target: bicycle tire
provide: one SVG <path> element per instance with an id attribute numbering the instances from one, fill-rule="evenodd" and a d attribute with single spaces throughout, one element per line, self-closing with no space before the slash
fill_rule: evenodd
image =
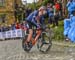
<path id="1" fill-rule="evenodd" d="M 41 36 L 41 39 L 40 37 L 37 43 L 37 48 L 38 48 L 40 52 L 47 53 L 50 49 L 52 45 L 52 41 L 51 38 L 52 40 L 51 36 L 52 30 L 51 31 L 48 27 L 49 31 L 44 31 Z M 46 45 L 49 46 L 45 49 L 41 48 L 45 45 Z M 45 41 L 45 42 L 44 43 L 44 41 Z M 47 41 L 48 41 L 48 42 L 47 43 Z M 47 46 L 45 46 L 45 47 L 46 47 Z"/>

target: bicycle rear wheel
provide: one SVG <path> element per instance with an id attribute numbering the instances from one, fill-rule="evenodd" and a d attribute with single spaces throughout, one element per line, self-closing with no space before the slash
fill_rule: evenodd
<path id="1" fill-rule="evenodd" d="M 48 28 L 45 29 L 46 30 L 47 29 L 47 31 L 43 31 L 42 34 L 37 43 L 37 47 L 41 53 L 42 52 L 45 53 L 49 51 L 52 45 L 52 30 Z"/>
<path id="2" fill-rule="evenodd" d="M 26 42 L 28 36 L 28 32 L 26 30 L 26 33 L 23 39 L 22 40 L 22 49 L 23 47 L 24 51 L 28 52 L 32 49 L 30 48 L 32 47 L 28 46 L 32 43 L 30 41 L 27 45 Z M 28 44 L 29 44 L 29 45 L 28 45 Z"/>

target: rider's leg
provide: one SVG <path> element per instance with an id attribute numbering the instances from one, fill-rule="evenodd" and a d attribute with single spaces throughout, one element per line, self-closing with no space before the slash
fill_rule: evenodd
<path id="1" fill-rule="evenodd" d="M 32 38 L 33 31 L 32 27 L 32 23 L 28 21 L 27 22 L 29 26 L 29 33 L 27 38 L 27 42 L 31 42 L 30 41 Z"/>
<path id="2" fill-rule="evenodd" d="M 36 42 L 41 34 L 42 31 L 41 30 L 37 30 L 36 33 L 37 34 L 35 38 L 32 42 L 32 43 L 34 46 Z"/>
<path id="3" fill-rule="evenodd" d="M 29 33 L 27 38 L 27 42 L 30 42 L 31 38 L 32 40 L 33 29 L 29 29 Z"/>

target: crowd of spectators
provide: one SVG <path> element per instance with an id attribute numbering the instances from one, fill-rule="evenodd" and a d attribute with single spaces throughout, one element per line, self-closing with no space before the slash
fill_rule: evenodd
<path id="1" fill-rule="evenodd" d="M 11 30 L 20 29 L 26 30 L 28 28 L 26 22 L 24 21 L 21 23 L 14 23 L 10 25 L 1 25 L 0 28 L 0 32 L 3 32 Z"/>
<path id="2" fill-rule="evenodd" d="M 58 25 L 59 18 L 63 17 L 62 16 L 62 6 L 60 2 L 58 1 L 56 1 L 53 5 L 50 3 L 47 4 L 47 10 L 48 8 L 50 15 L 49 13 L 49 17 L 48 21 L 50 24 L 54 24 L 52 25 L 57 27 L 59 24 Z"/>
<path id="3" fill-rule="evenodd" d="M 53 5 L 52 3 L 47 3 L 46 7 L 49 13 L 50 13 L 48 19 L 48 23 L 50 24 L 54 24 L 52 25 L 57 27 L 58 25 L 58 21 L 61 15 L 62 15 L 61 10 L 62 12 L 62 7 L 60 3 L 58 2 L 60 1 L 56 1 Z M 24 21 L 21 22 L 23 23 L 19 23 L 15 22 L 12 24 L 6 26 L 0 25 L 0 32 L 9 31 L 10 30 L 21 29 L 25 29 L 26 28 L 26 24 L 25 26 L 26 22 Z M 27 8 L 26 11 L 26 18 L 32 11 L 32 9 L 31 8 Z"/>

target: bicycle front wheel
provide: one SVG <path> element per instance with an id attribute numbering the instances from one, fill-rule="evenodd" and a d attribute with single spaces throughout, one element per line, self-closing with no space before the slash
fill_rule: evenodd
<path id="1" fill-rule="evenodd" d="M 40 51 L 45 53 L 49 51 L 52 45 L 52 39 L 51 34 L 52 36 L 52 30 L 51 30 L 47 28 L 47 31 L 43 31 L 42 34 L 37 43 L 37 47 L 39 50 Z"/>

